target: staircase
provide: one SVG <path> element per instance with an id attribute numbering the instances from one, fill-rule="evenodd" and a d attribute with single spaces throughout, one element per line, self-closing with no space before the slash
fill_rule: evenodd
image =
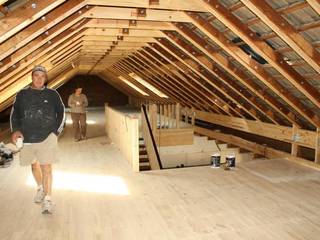
<path id="1" fill-rule="evenodd" d="M 140 137 L 139 140 L 139 170 L 142 171 L 146 171 L 151 170 L 151 169 L 147 152 L 143 137 Z"/>

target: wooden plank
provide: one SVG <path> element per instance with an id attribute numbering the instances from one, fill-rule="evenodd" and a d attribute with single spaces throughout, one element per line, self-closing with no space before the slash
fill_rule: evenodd
<path id="1" fill-rule="evenodd" d="M 259 0 L 241 0 L 246 6 L 249 9 L 253 12 L 268 26 L 280 37 L 299 55 L 315 70 L 320 74 L 320 64 L 319 66 L 320 58 L 320 53 L 301 35 L 300 35 L 298 31 L 275 10 L 266 2 Z"/>
<path id="2" fill-rule="evenodd" d="M 108 136 L 116 145 L 124 156 L 125 156 L 131 167 L 132 171 L 139 172 L 139 134 L 138 113 L 130 115 L 116 110 L 108 106 L 105 107 L 106 115 L 106 127 Z"/>
<path id="3" fill-rule="evenodd" d="M 291 145 L 291 155 L 296 156 L 298 156 L 299 149 L 299 145 L 296 144 L 296 141 L 299 135 L 298 134 L 298 127 L 294 124 L 292 127 L 292 139 L 293 141 Z"/>
<path id="4" fill-rule="evenodd" d="M 33 22 L 65 1 L 66 0 L 48 0 L 44 1 L 40 0 L 35 0 L 27 2 L 24 6 L 17 9 L 13 12 L 5 17 L 0 19 L 0 44 L 24 28 Z M 34 9 L 33 6 L 37 6 Z"/>
<path id="5" fill-rule="evenodd" d="M 146 17 L 139 17 L 137 14 L 137 8 L 129 8 L 107 7 L 102 7 L 96 6 L 86 13 L 84 17 L 91 18 L 114 19 L 140 20 L 153 21 L 176 22 L 174 21 L 183 22 L 188 22 L 188 19 L 185 14 L 181 11 L 172 11 L 152 9 L 146 9 Z"/>
<path id="6" fill-rule="evenodd" d="M 188 12 L 188 14 L 191 18 L 191 21 L 204 33 L 213 40 L 226 51 L 241 64 L 246 67 L 249 71 L 267 86 L 276 94 L 280 97 L 297 111 L 300 115 L 311 123 L 315 126 L 320 126 L 320 118 L 306 106 L 296 97 L 285 88 L 269 73 L 258 63 L 250 58 L 242 49 L 232 42 L 225 36 L 209 23 L 198 15 Z M 225 8 L 220 4 L 218 4 L 219 8 Z M 289 112 L 286 114 L 290 115 L 293 113 Z M 237 20 L 237 21 L 239 25 L 239 21 Z"/>
<path id="7" fill-rule="evenodd" d="M 206 11 L 204 7 L 199 4 L 198 5 L 198 0 L 187 0 L 189 1 L 181 0 L 160 0 L 158 4 L 149 5 L 149 1 L 143 0 L 136 0 L 132 1 L 124 0 L 113 0 L 112 2 L 101 0 L 87 0 L 88 5 L 112 6 L 130 7 L 139 8 L 149 8 L 151 7 L 155 9 L 181 10 L 182 11 L 191 11 L 204 12 Z"/>
<path id="8" fill-rule="evenodd" d="M 188 145 L 192 145 L 193 143 L 193 138 L 194 132 L 193 128 L 181 128 L 179 129 L 158 129 L 160 130 L 155 133 L 155 139 L 157 143 L 157 146 L 169 146 Z"/>
<path id="9" fill-rule="evenodd" d="M 215 139 L 229 143 L 233 143 L 232 144 L 251 151 L 258 154 L 263 155 L 268 158 L 284 158 L 301 165 L 312 168 L 318 170 L 320 170 L 320 165 L 315 163 L 311 161 L 305 160 L 305 159 L 292 156 L 290 153 L 283 152 L 266 146 L 260 145 L 256 143 L 248 141 L 239 137 L 236 137 L 232 135 L 222 133 L 195 126 L 194 129 L 195 132 Z"/>
<path id="10" fill-rule="evenodd" d="M 317 127 L 316 134 L 315 139 L 316 137 L 315 146 L 315 162 L 316 164 L 320 164 L 320 129 L 318 128 Z"/>
<path id="11" fill-rule="evenodd" d="M 290 143 L 293 143 L 292 134 L 292 128 L 288 127 L 254 121 L 220 115 L 212 113 L 208 113 L 201 111 L 196 110 L 196 119 L 212 123 L 234 129 L 246 132 L 253 134 L 270 138 Z M 297 135 L 295 144 L 315 149 L 315 132 L 307 130 L 300 129 L 296 129 Z"/>

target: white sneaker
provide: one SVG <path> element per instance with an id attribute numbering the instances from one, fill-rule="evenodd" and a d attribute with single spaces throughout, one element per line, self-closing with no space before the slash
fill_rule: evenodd
<path id="1" fill-rule="evenodd" d="M 49 199 L 44 199 L 42 203 L 42 214 L 52 214 L 53 208 L 53 204 L 51 200 Z"/>
<path id="2" fill-rule="evenodd" d="M 34 202 L 37 203 L 42 203 L 43 200 L 45 196 L 44 192 L 40 187 L 37 191 L 37 192 L 34 198 Z"/>

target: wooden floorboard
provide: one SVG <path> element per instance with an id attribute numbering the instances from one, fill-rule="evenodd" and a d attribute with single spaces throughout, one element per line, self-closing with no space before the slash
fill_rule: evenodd
<path id="1" fill-rule="evenodd" d="M 88 141 L 76 143 L 72 141 L 72 133 L 69 125 L 59 142 L 60 154 L 60 162 L 55 166 L 53 198 L 56 205 L 55 214 L 43 216 L 40 212 L 40 206 L 33 203 L 32 200 L 35 190 L 30 181 L 30 169 L 19 165 L 16 160 L 10 168 L 0 169 L 0 240 L 33 240 L 38 239 L 81 240 L 102 240 L 106 239 L 119 240 L 154 240 L 247 240 L 252 239 L 265 240 L 318 240 L 320 235 L 320 173 L 280 159 L 271 161 L 265 160 L 238 165 L 235 171 L 228 171 L 206 167 L 184 168 L 151 172 L 133 173 L 126 161 L 121 155 L 114 144 L 104 136 L 103 113 L 89 112 L 88 119 L 92 122 L 88 127 Z"/>

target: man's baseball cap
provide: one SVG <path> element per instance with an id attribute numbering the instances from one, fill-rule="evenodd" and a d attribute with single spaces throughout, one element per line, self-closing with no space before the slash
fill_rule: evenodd
<path id="1" fill-rule="evenodd" d="M 47 70 L 45 69 L 46 68 L 40 65 L 37 65 L 33 68 L 32 73 L 32 74 L 37 71 L 40 71 L 45 73 L 46 74 L 47 74 Z"/>

